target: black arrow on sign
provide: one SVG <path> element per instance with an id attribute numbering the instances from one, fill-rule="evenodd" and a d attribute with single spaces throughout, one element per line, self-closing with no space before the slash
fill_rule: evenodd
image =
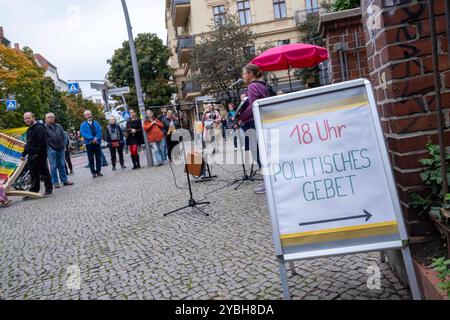
<path id="1" fill-rule="evenodd" d="M 300 227 L 310 225 L 321 224 L 339 221 L 349 220 L 365 218 L 366 222 L 367 222 L 371 219 L 373 215 L 368 212 L 369 211 L 364 210 L 364 215 L 352 216 L 340 218 L 325 220 L 310 222 L 304 223 L 300 223 Z"/>

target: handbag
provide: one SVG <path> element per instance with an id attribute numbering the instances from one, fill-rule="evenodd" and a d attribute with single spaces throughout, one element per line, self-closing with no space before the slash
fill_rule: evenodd
<path id="1" fill-rule="evenodd" d="M 120 144 L 120 143 L 117 139 L 116 141 L 112 141 L 111 143 L 111 147 L 114 148 L 119 148 Z"/>

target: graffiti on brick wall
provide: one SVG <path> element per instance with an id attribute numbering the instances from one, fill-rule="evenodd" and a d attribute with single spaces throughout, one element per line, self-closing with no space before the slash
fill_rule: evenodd
<path id="1" fill-rule="evenodd" d="M 403 54 L 401 58 L 406 60 L 404 66 L 406 70 L 405 76 L 413 76 L 411 71 L 413 67 L 420 68 L 420 64 L 417 58 L 420 54 L 420 50 L 415 43 L 399 43 L 406 40 L 413 40 L 417 38 L 417 34 L 422 34 L 423 26 L 422 16 L 426 10 L 426 6 L 425 3 L 419 3 L 416 10 L 411 9 L 411 7 L 403 7 L 398 9 L 399 13 L 393 12 L 395 13 L 405 17 L 399 21 L 399 26 L 397 29 L 396 37 L 397 47 L 401 49 Z M 433 89 L 433 85 L 415 90 L 411 88 L 411 83 L 407 80 L 403 87 L 401 94 L 402 97 L 406 96 L 419 95 L 426 93 Z M 406 0 L 397 0 L 395 1 L 384 1 L 394 5 L 403 5 L 415 2 L 414 1 Z M 415 98 L 416 102 L 424 109 L 425 108 L 423 100 L 420 98 Z M 395 64 L 391 65 L 391 71 L 395 71 L 395 68 L 401 67 L 401 64 Z M 416 26 L 416 30 L 407 27 L 411 24 Z"/>

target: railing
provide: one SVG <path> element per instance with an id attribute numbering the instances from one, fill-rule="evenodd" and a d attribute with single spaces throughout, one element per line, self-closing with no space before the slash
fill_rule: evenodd
<path id="1" fill-rule="evenodd" d="M 200 83 L 193 81 L 187 81 L 183 83 L 182 89 L 183 97 L 186 98 L 186 96 L 190 93 L 196 92 L 200 92 L 202 91 L 202 87 Z"/>
<path id="2" fill-rule="evenodd" d="M 176 14 L 177 6 L 182 5 L 190 5 L 190 0 L 172 0 L 172 19 L 175 24 L 176 18 L 175 20 Z"/>
<path id="3" fill-rule="evenodd" d="M 185 49 L 193 49 L 195 44 L 195 38 L 194 36 L 190 36 L 186 37 L 180 36 L 178 39 L 177 49 L 177 53 L 179 62 L 180 63 L 186 62 L 184 58 L 182 58 L 182 50 Z"/>
<path id="4" fill-rule="evenodd" d="M 326 12 L 324 8 L 320 7 L 315 7 L 317 8 L 311 8 L 304 10 L 298 10 L 296 11 L 294 16 L 295 22 L 297 26 L 302 24 L 306 22 L 307 20 L 308 15 L 312 14 L 317 15 L 318 15 L 322 14 Z"/>
<path id="5" fill-rule="evenodd" d="M 174 11 L 177 5 L 181 5 L 190 4 L 190 0 L 173 0 L 172 3 L 172 11 Z"/>

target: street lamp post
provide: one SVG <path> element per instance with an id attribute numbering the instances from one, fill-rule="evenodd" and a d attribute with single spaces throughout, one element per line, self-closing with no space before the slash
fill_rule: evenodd
<path id="1" fill-rule="evenodd" d="M 121 0 L 125 16 L 127 27 L 129 39 L 130 52 L 131 56 L 134 74 L 136 88 L 136 92 L 138 100 L 139 110 L 143 118 L 145 117 L 145 108 L 144 99 L 142 93 L 141 81 L 139 71 L 138 65 L 135 45 L 132 30 L 128 9 L 125 0 Z M 146 152 L 147 162 L 149 167 L 153 167 L 154 165 L 150 147 L 147 137 L 144 131 L 143 134 L 146 148 Z"/>

